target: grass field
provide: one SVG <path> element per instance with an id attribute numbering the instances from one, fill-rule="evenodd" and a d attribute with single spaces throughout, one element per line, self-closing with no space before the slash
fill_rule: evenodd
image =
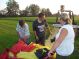
<path id="1" fill-rule="evenodd" d="M 36 18 L 37 17 L 9 17 L 5 18 L 0 18 L 0 53 L 1 53 L 6 49 L 4 48 L 8 48 L 12 47 L 13 44 L 17 42 L 18 38 L 18 37 L 16 33 L 16 24 L 17 24 L 19 19 L 30 20 L 34 21 Z M 76 37 L 75 42 L 75 50 L 73 54 L 72 54 L 70 59 L 79 59 L 79 37 Z M 30 41 L 33 41 L 35 39 L 33 33 L 32 26 L 32 22 L 27 22 L 30 28 L 31 37 Z M 47 18 L 47 22 L 55 22 L 56 20 L 55 19 L 57 18 L 53 17 L 47 17 L 46 20 Z M 76 21 L 78 25 L 79 24 L 79 20 L 78 17 L 75 17 L 75 23 Z"/>

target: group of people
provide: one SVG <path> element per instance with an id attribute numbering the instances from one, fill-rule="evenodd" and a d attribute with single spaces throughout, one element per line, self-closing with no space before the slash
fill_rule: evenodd
<path id="1" fill-rule="evenodd" d="M 45 45 L 45 29 L 48 28 L 48 25 L 45 18 L 45 14 L 41 13 L 40 14 L 39 12 L 38 17 L 33 23 L 33 30 L 35 35 L 36 41 L 36 43 L 38 43 L 42 45 Z M 28 41 L 30 37 L 30 33 L 28 24 L 24 22 L 26 21 L 22 20 L 19 20 L 19 23 L 17 25 L 16 30 L 18 34 L 19 38 L 20 39 L 27 43 L 28 45 L 29 43 Z"/>
<path id="2" fill-rule="evenodd" d="M 51 49 L 48 54 L 49 57 L 56 52 L 57 54 L 57 55 L 56 59 L 69 59 L 69 56 L 73 53 L 74 49 L 74 43 L 75 35 L 74 30 L 72 25 L 72 21 L 66 13 L 61 13 L 60 17 L 58 21 L 62 26 L 59 30 L 59 31 L 56 35 L 55 37 L 55 41 Z M 33 23 L 33 29 L 35 36 L 37 40 L 36 44 L 37 43 L 43 45 L 45 45 L 45 29 L 49 28 L 48 27 L 48 25 L 45 18 L 45 14 L 41 13 L 40 14 L 39 12 L 38 17 Z M 29 27 L 27 23 L 26 24 L 24 20 L 19 20 L 19 24 L 18 22 L 16 29 L 19 37 L 19 40 L 23 40 L 25 43 L 29 44 L 28 41 L 30 37 Z"/>

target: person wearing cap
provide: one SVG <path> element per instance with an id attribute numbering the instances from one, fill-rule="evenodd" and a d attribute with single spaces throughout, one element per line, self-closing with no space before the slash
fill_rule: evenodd
<path id="1" fill-rule="evenodd" d="M 73 53 L 74 49 L 74 43 L 75 35 L 74 30 L 72 26 L 72 21 L 71 20 L 66 13 L 62 13 L 60 16 L 60 18 L 59 22 L 62 26 L 59 30 L 59 31 L 56 36 L 55 39 L 55 41 L 51 49 L 48 54 L 49 58 L 52 54 L 54 54 L 55 51 L 57 54 L 56 59 L 69 59 L 69 56 Z"/>
<path id="2" fill-rule="evenodd" d="M 24 20 L 19 20 L 19 23 L 17 25 L 16 30 L 18 34 L 19 38 L 19 40 L 23 40 L 26 44 L 30 44 L 29 43 L 28 41 L 30 36 L 29 27 L 27 23 L 26 24 Z"/>
<path id="3" fill-rule="evenodd" d="M 43 45 L 45 45 L 45 27 L 48 27 L 48 25 L 45 18 L 45 14 L 44 13 L 40 13 L 39 12 L 38 17 L 33 23 L 33 29 L 36 39 L 36 43 Z"/>

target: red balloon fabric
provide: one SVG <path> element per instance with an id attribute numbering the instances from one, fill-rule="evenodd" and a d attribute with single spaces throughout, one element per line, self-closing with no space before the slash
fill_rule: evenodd
<path id="1" fill-rule="evenodd" d="M 10 51 L 7 49 L 0 55 L 0 59 L 9 59 L 8 52 Z"/>
<path id="2" fill-rule="evenodd" d="M 28 45 L 21 40 L 20 40 L 15 44 L 14 44 L 12 48 L 9 50 L 14 53 L 15 56 L 18 52 L 22 51 L 31 52 L 34 48 L 35 50 L 35 46 L 34 43 L 31 43 Z"/>

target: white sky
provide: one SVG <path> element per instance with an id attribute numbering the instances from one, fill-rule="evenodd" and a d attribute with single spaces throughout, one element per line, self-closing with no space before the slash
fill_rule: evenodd
<path id="1" fill-rule="evenodd" d="M 79 4 L 79 0 L 16 0 L 16 2 L 18 2 L 20 9 L 23 10 L 27 7 L 25 6 L 29 6 L 31 4 L 36 4 L 41 8 L 49 8 L 52 13 L 56 13 L 60 8 L 60 5 L 65 5 L 65 9 L 68 10 L 72 10 L 75 14 L 79 14 L 79 6 L 78 8 Z M 6 8 L 6 2 L 9 0 L 0 0 L 0 10 L 1 10 L 5 8 Z"/>

